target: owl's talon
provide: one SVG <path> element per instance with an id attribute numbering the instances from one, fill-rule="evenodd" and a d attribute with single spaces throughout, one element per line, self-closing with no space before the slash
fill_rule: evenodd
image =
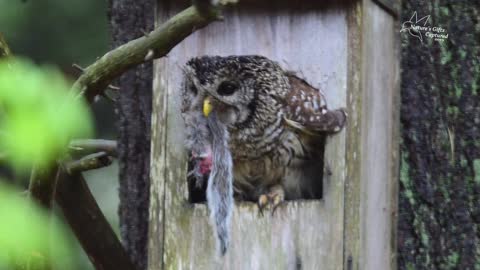
<path id="1" fill-rule="evenodd" d="M 284 198 L 285 196 L 283 187 L 279 185 L 274 185 L 276 186 L 271 187 L 269 193 L 260 195 L 257 202 L 259 209 L 260 214 L 263 216 L 263 210 L 268 208 L 269 210 L 270 208 L 271 216 L 275 215 L 274 214 L 276 209 L 284 202 Z"/>
<path id="2" fill-rule="evenodd" d="M 269 202 L 269 199 L 267 195 L 263 194 L 261 194 L 257 202 L 259 210 L 259 214 L 260 213 L 262 217 L 263 215 L 263 209 L 264 209 L 268 206 Z"/>
<path id="3" fill-rule="evenodd" d="M 271 216 L 273 217 L 276 210 L 284 201 L 283 194 L 274 194 L 272 199 L 271 199 L 272 201 L 271 206 L 272 204 Z"/>

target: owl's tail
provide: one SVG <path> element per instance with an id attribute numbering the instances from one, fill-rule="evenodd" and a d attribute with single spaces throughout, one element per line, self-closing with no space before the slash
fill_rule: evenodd
<path id="1" fill-rule="evenodd" d="M 217 246 L 221 256 L 226 253 L 230 238 L 230 227 L 233 209 L 233 166 L 231 153 L 228 146 L 228 132 L 225 126 L 217 118 L 214 112 L 208 118 L 208 125 L 212 134 L 212 144 L 213 166 L 208 180 L 207 193 L 207 200 L 211 221 L 214 225 L 214 230 L 217 237 Z"/>

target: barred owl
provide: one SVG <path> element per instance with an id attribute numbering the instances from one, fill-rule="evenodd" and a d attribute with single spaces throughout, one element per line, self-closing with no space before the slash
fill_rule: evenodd
<path id="1" fill-rule="evenodd" d="M 214 119 L 212 123 L 224 127 L 229 136 L 222 136 L 226 139 L 224 150 L 228 149 L 233 163 L 232 167 L 233 179 L 227 179 L 222 188 L 229 189 L 229 182 L 233 182 L 233 194 L 238 199 L 256 201 L 261 209 L 267 206 L 273 209 L 286 199 L 311 198 L 318 196 L 312 186 L 318 185 L 323 173 L 320 163 L 322 158 L 319 150 L 326 134 L 341 131 L 346 121 L 346 114 L 343 109 L 329 110 L 321 92 L 293 73 L 284 70 L 275 62 L 261 56 L 205 56 L 191 59 L 187 62 L 184 72 L 182 114 L 186 123 L 187 146 L 196 162 L 194 173 L 200 181 L 205 174 L 214 173 L 216 168 L 214 160 L 217 154 L 213 147 L 214 137 L 220 137 L 207 121 L 214 114 Z M 210 211 L 216 202 L 211 202 L 207 195 Z M 224 169 L 229 166 L 220 166 Z"/>

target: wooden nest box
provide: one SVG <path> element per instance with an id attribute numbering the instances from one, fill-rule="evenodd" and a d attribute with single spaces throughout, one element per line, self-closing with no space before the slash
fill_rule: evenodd
<path id="1" fill-rule="evenodd" d="M 396 269 L 395 242 L 399 129 L 399 28 L 396 17 L 397 1 L 343 1 L 342 2 L 306 1 L 246 1 L 225 9 L 223 21 L 214 23 L 194 33 L 171 51 L 168 56 L 155 62 L 152 128 L 150 223 L 148 250 L 149 270 L 172 269 L 324 269 Z M 285 69 L 295 71 L 313 85 L 323 89 L 330 108 L 346 107 L 349 114 L 346 129 L 327 139 L 325 154 L 322 198 L 317 200 L 288 201 L 272 215 L 260 216 L 256 204 L 248 202 L 236 203 L 232 224 L 231 245 L 223 258 L 216 258 L 214 237 L 205 204 L 190 203 L 186 178 L 187 168 L 187 154 L 184 148 L 183 123 L 180 113 L 180 100 L 181 68 L 191 57 L 203 55 L 241 55 L 258 54 L 276 61 Z M 158 1 L 157 19 L 158 25 L 190 4 L 182 1 Z"/>

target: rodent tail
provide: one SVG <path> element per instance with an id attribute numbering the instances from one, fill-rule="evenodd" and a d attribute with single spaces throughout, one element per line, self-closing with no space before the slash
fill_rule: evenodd
<path id="1" fill-rule="evenodd" d="M 217 120 L 216 116 L 213 112 L 208 118 L 208 123 L 212 136 L 213 143 L 212 144 L 213 166 L 208 180 L 207 193 L 207 197 L 208 207 L 210 211 L 210 218 L 214 226 L 214 230 L 217 237 L 217 246 L 221 255 L 226 254 L 230 239 L 230 227 L 233 209 L 233 166 L 231 153 L 228 146 L 228 132 L 225 126 Z"/>

